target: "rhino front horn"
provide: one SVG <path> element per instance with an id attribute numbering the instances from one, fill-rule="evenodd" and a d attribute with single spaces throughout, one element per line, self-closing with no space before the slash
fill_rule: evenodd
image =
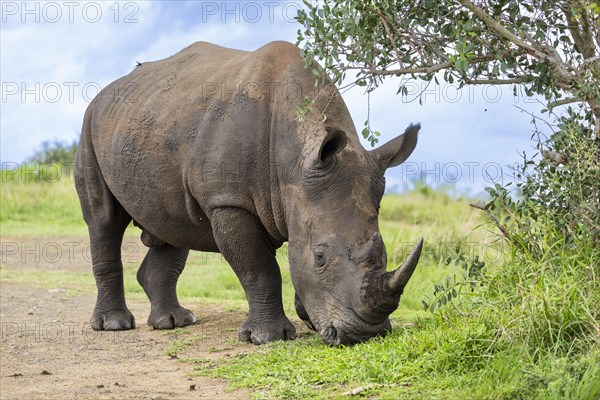
<path id="1" fill-rule="evenodd" d="M 393 272 L 388 273 L 388 287 L 391 293 L 395 295 L 400 295 L 414 272 L 419 261 L 423 245 L 423 238 L 421 238 L 413 249 L 404 263 Z"/>
<path id="2" fill-rule="evenodd" d="M 362 309 L 359 313 L 364 319 L 372 321 L 374 323 L 380 323 L 386 319 L 398 306 L 400 298 L 405 287 L 412 275 L 418 263 L 423 245 L 423 238 L 421 238 L 416 245 L 404 263 L 394 271 L 384 272 L 380 270 L 375 270 L 366 274 L 361 293 L 361 299 Z"/>

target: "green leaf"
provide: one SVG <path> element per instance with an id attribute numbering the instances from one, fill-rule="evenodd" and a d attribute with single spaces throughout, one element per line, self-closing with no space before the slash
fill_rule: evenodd
<path id="1" fill-rule="evenodd" d="M 370 133 L 368 127 L 364 127 L 366 128 L 363 128 L 361 132 L 362 136 L 366 139 L 369 137 Z"/>
<path id="2" fill-rule="evenodd" d="M 497 64 L 496 63 L 493 67 L 492 72 L 492 76 L 497 77 L 499 74 L 500 70 L 500 66 Z"/>

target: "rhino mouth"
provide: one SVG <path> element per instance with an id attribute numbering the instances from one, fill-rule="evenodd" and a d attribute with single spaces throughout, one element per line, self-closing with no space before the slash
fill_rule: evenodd
<path id="1" fill-rule="evenodd" d="M 346 322 L 333 322 L 326 325 L 321 329 L 314 329 L 314 325 L 310 321 L 305 321 L 308 327 L 313 326 L 313 330 L 317 331 L 325 343 L 330 346 L 349 345 L 360 343 L 377 336 L 384 336 L 391 332 L 392 328 L 388 317 L 383 322 L 374 324 L 366 322 L 357 314 L 353 311 L 354 317 L 351 324 Z"/>
<path id="2" fill-rule="evenodd" d="M 330 346 L 335 347 L 342 345 L 351 345 L 361 343 L 377 336 L 385 336 L 391 332 L 391 326 L 389 322 L 381 324 L 378 326 L 371 326 L 368 331 L 354 332 L 356 331 L 345 329 L 339 329 L 332 325 L 318 332 L 325 343 Z"/>
<path id="3" fill-rule="evenodd" d="M 317 318 L 314 320 L 310 318 L 297 294 L 296 295 L 296 310 L 300 318 L 309 329 L 319 333 L 325 343 L 331 346 L 348 345 L 366 341 L 375 336 L 383 336 L 390 332 L 392 328 L 388 317 L 386 317 L 382 320 L 376 317 L 372 318 L 366 318 L 361 315 L 351 308 L 347 308 L 343 313 L 342 318 L 335 318 L 330 320 L 327 318 Z M 319 323 L 322 321 L 328 321 L 324 323 Z"/>
<path id="4" fill-rule="evenodd" d="M 338 332 L 336 328 L 332 326 L 329 327 L 321 331 L 320 334 L 322 338 L 325 343 L 331 346 L 338 346 L 341 344 L 341 340 L 338 334 Z"/>

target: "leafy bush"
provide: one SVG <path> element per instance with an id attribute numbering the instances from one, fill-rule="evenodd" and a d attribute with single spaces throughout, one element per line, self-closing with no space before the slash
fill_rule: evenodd
<path id="1" fill-rule="evenodd" d="M 424 308 L 432 312 L 447 305 L 453 305 L 458 311 L 459 309 L 453 301 L 460 296 L 464 297 L 468 296 L 484 285 L 486 281 L 484 270 L 486 262 L 479 259 L 479 255 L 476 255 L 471 259 L 461 251 L 460 247 L 457 245 L 455 258 L 450 256 L 445 260 L 448 266 L 452 261 L 455 266 L 459 266 L 463 270 L 460 275 L 455 274 L 446 276 L 445 280 L 434 284 L 433 299 L 428 296 L 421 301 Z M 462 300 L 466 300 L 469 305 L 472 303 L 467 298 Z"/>
<path id="2" fill-rule="evenodd" d="M 463 274 L 448 275 L 446 280 L 434 284 L 433 299 L 427 296 L 422 305 L 436 314 L 439 324 L 457 323 L 472 332 L 461 340 L 467 341 L 471 354 L 452 357 L 462 374 L 481 368 L 481 382 L 491 381 L 502 382 L 502 387 L 485 389 L 480 393 L 483 397 L 506 398 L 600 398 L 600 348 L 598 338 L 600 326 L 600 140 L 584 118 L 570 110 L 567 115 L 558 119 L 557 129 L 545 141 L 537 129 L 537 154 L 529 158 L 524 155 L 522 164 L 515 169 L 516 183 L 486 189 L 492 197 L 488 203 L 472 205 L 485 211 L 493 225 L 500 231 L 500 238 L 508 242 L 512 251 L 508 253 L 503 266 L 492 270 L 484 269 L 476 254 L 465 254 L 457 247 L 455 257 L 446 260 L 462 268 Z M 505 371 L 513 371 L 511 377 Z"/>
<path id="3" fill-rule="evenodd" d="M 519 192 L 517 200 L 511 199 L 510 184 L 505 187 L 498 186 L 486 189 L 493 199 L 485 207 L 496 220 L 499 227 L 507 238 L 519 248 L 535 259 L 542 258 L 548 246 L 564 238 L 566 245 L 576 245 L 575 241 L 585 242 L 590 240 L 600 245 L 600 138 L 595 135 L 591 127 L 583 122 L 584 117 L 569 110 L 568 115 L 559 118 L 557 130 L 546 140 L 541 139 L 539 133 L 536 145 L 538 153 L 531 158 L 523 156 L 523 164 L 515 170 L 516 186 Z"/>

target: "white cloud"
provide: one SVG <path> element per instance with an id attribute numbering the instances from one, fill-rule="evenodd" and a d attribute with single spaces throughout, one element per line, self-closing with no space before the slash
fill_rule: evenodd
<path id="1" fill-rule="evenodd" d="M 103 86 L 115 78 L 115 72 L 125 69 L 116 60 L 122 59 L 137 37 L 148 34 L 148 27 L 140 24 L 115 23 L 109 9 L 113 3 L 102 3 L 103 17 L 94 23 L 87 22 L 80 13 L 74 12 L 70 23 L 68 8 L 63 8 L 62 19 L 55 23 L 49 23 L 43 11 L 43 3 L 39 3 L 39 23 L 35 22 L 35 14 L 25 15 L 25 23 L 21 22 L 23 15 L 6 16 L 7 23 L 2 25 L 2 34 L 0 40 L 2 67 L 2 120 L 0 124 L 2 147 L 1 158 L 3 162 L 19 162 L 32 154 L 33 150 L 42 140 L 74 140 L 80 128 L 85 109 L 97 86 Z M 151 21 L 158 14 L 153 11 L 157 3 L 139 3 L 137 12 L 144 15 Z M 53 2 L 60 5 L 65 3 Z"/>
<path id="2" fill-rule="evenodd" d="M 0 159 L 4 162 L 22 162 L 44 140 L 74 140 L 80 128 L 85 109 L 98 88 L 130 72 L 136 61 L 147 61 L 165 58 L 196 41 L 207 41 L 230 47 L 252 50 L 271 40 L 294 40 L 296 27 L 281 18 L 281 10 L 274 11 L 272 20 L 267 12 L 257 24 L 249 13 L 236 21 L 236 15 L 225 15 L 227 23 L 221 23 L 222 15 L 202 15 L 203 9 L 200 2 L 93 2 L 76 2 L 69 17 L 69 7 L 63 2 L 34 2 L 25 6 L 34 13 L 24 13 L 22 2 L 12 2 L 17 8 L 15 14 L 3 12 L 2 34 L 0 40 L 2 92 L 0 132 L 1 148 Z M 55 18 L 49 3 L 59 5 L 63 16 L 54 23 L 48 21 Z M 101 17 L 94 23 L 96 4 L 102 6 Z M 60 90 L 60 97 L 56 99 L 56 87 Z M 82 12 L 88 4 L 87 13 Z M 223 2 L 213 2 L 218 6 Z"/>

